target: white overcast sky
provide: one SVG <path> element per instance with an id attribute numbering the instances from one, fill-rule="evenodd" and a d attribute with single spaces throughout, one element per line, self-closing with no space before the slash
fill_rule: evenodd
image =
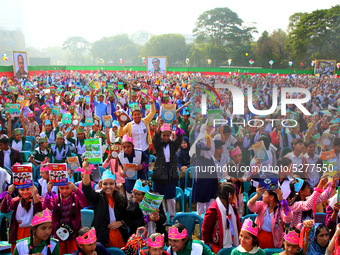
<path id="1" fill-rule="evenodd" d="M 53 1 L 45 0 L 22 0 L 23 21 L 27 39 L 37 48 L 60 45 L 67 38 L 73 36 L 81 36 L 91 42 L 95 41 L 105 36 L 113 35 L 121 32 L 131 34 L 140 30 L 146 30 L 153 34 L 174 33 L 191 34 L 198 16 L 205 11 L 219 7 L 227 7 L 238 14 L 241 19 L 246 22 L 256 22 L 259 33 L 256 38 L 265 30 L 271 31 L 278 28 L 286 30 L 289 16 L 297 12 L 311 12 L 317 9 L 327 9 L 338 4 L 340 0 L 325 0 L 321 1 L 311 0 L 287 0 L 283 1 L 271 0 L 243 0 L 239 1 L 215 0 L 208 1 L 196 0 L 172 0 L 168 1 L 154 0 L 119 0 L 98 0 L 94 1 L 64 0 Z"/>

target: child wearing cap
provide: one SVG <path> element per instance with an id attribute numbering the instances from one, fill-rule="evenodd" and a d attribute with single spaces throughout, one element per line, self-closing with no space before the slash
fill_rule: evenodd
<path id="1" fill-rule="evenodd" d="M 39 146 L 35 149 L 30 157 L 30 161 L 33 165 L 38 166 L 46 159 L 48 158 L 48 153 L 49 155 L 50 150 L 48 147 L 48 141 L 46 136 L 45 133 L 42 133 L 40 137 L 37 138 L 37 139 Z"/>
<path id="2" fill-rule="evenodd" d="M 88 255 L 100 254 L 106 255 L 110 255 L 111 253 L 99 242 L 97 242 L 96 230 L 94 228 L 84 227 L 78 231 L 76 240 L 77 242 L 78 249 L 71 254 L 74 255 L 83 255 L 81 254 Z"/>
<path id="3" fill-rule="evenodd" d="M 59 244 L 57 240 L 50 237 L 52 230 L 52 215 L 50 211 L 46 209 L 35 214 L 31 222 L 30 231 L 30 237 L 25 238 L 18 241 L 15 247 L 13 255 L 39 254 L 50 255 L 59 255 L 60 251 Z"/>
<path id="4" fill-rule="evenodd" d="M 14 129 L 12 133 L 11 129 L 11 119 L 12 121 L 11 115 L 8 115 L 8 134 L 10 146 L 11 147 L 19 151 L 20 152 L 24 151 L 25 146 L 26 136 L 27 133 L 25 124 L 23 120 L 23 116 L 22 113 L 19 117 L 19 118 L 21 121 L 23 129 L 23 135 L 21 132 L 19 128 Z"/>
<path id="5" fill-rule="evenodd" d="M 188 235 L 188 231 L 184 225 L 179 223 L 177 223 L 170 227 L 168 232 L 169 244 L 170 246 L 167 251 L 169 254 L 174 255 L 178 254 L 179 255 L 187 255 L 191 254 L 200 255 L 212 255 L 216 254 L 214 253 L 200 241 L 191 239 Z"/>
<path id="6" fill-rule="evenodd" d="M 47 119 L 44 124 L 43 128 L 43 132 L 45 133 L 48 140 L 49 146 L 50 148 L 52 144 L 55 143 L 56 139 L 56 136 L 59 131 L 59 126 L 58 128 L 55 119 L 52 120 L 52 122 L 48 119 Z"/>
<path id="7" fill-rule="evenodd" d="M 81 155 L 85 152 L 85 141 L 86 137 L 84 128 L 80 126 L 76 127 L 77 126 L 72 126 L 66 136 L 67 141 L 75 145 L 76 150 L 75 153 L 78 158 L 80 165 L 82 165 Z M 71 135 L 73 135 L 73 130 L 75 130 L 76 128 L 76 134 L 77 138 L 72 138 Z"/>
<path id="8" fill-rule="evenodd" d="M 71 157 L 71 153 L 69 145 L 65 144 L 65 141 L 64 136 L 62 132 L 58 132 L 56 136 L 56 144 L 54 144 L 51 146 L 51 150 L 49 153 L 50 162 L 52 162 L 52 159 L 54 159 L 53 162 L 56 163 L 65 163 L 67 158 L 70 157 Z"/>
<path id="9" fill-rule="evenodd" d="M 162 194 L 167 202 L 167 206 L 169 213 L 171 221 L 175 214 L 175 209 L 176 203 L 174 198 L 176 197 L 176 185 L 179 179 L 177 168 L 177 157 L 176 153 L 180 147 L 183 140 L 183 130 L 178 127 L 178 120 L 174 120 L 173 123 L 176 129 L 176 138 L 173 142 L 170 138 L 172 131 L 171 127 L 166 122 L 164 125 L 164 120 L 160 119 L 158 127 L 155 134 L 153 138 L 153 144 L 156 151 L 156 162 L 153 171 L 152 181 L 154 182 L 154 188 L 155 192 Z"/>
<path id="10" fill-rule="evenodd" d="M 248 202 L 248 206 L 251 211 L 258 214 L 258 215 L 255 221 L 260 229 L 258 237 L 259 242 L 259 246 L 261 249 L 272 248 L 282 248 L 282 240 L 284 232 L 283 222 L 287 223 L 291 222 L 293 218 L 293 214 L 288 208 L 288 202 L 282 198 L 283 193 L 280 189 L 276 187 L 275 189 L 270 188 L 266 190 L 263 186 L 262 188 L 257 187 L 255 196 L 252 197 Z M 262 201 L 256 201 L 262 196 Z"/>
<path id="11" fill-rule="evenodd" d="M 239 245 L 238 234 L 241 228 L 241 222 L 235 206 L 235 187 L 232 183 L 228 182 L 221 182 L 218 188 L 217 198 L 215 199 L 207 210 L 204 217 L 202 227 L 202 234 L 203 240 L 206 244 L 210 246 L 212 251 L 217 254 L 221 248 L 228 248 L 235 247 Z"/>
<path id="12" fill-rule="evenodd" d="M 241 229 L 239 238 L 240 242 L 240 244 L 237 248 L 232 250 L 231 254 L 234 255 L 251 255 L 249 254 L 256 255 L 266 255 L 265 251 L 260 248 L 259 249 L 258 235 L 259 231 L 259 227 L 253 222 L 248 218 L 244 220 L 244 222 Z"/>
<path id="13" fill-rule="evenodd" d="M 110 170 L 105 170 L 101 178 L 101 191 L 98 193 L 93 190 L 90 184 L 90 175 L 91 173 L 90 166 L 87 160 L 84 160 L 83 164 L 84 172 L 84 176 L 82 181 L 83 191 L 86 198 L 94 207 L 94 218 L 93 225 L 97 232 L 97 240 L 106 247 L 116 247 L 121 248 L 125 246 L 128 236 L 126 220 L 127 216 L 126 209 L 127 203 L 126 198 L 122 192 L 116 187 L 115 177 Z"/>
<path id="14" fill-rule="evenodd" d="M 136 179 L 148 180 L 148 158 L 146 154 L 141 150 L 134 148 L 133 139 L 126 134 L 123 138 L 121 145 L 122 150 L 118 153 L 118 160 L 120 168 L 120 175 L 125 178 L 125 182 L 124 187 L 127 194 L 128 201 L 131 197 L 131 192 L 135 184 L 136 180 L 129 178 L 132 176 L 127 176 L 128 171 L 132 175 L 137 175 Z M 126 166 L 130 164 L 135 164 L 136 166 L 132 173 L 130 169 L 130 172 Z"/>
<path id="15" fill-rule="evenodd" d="M 127 220 L 129 229 L 131 233 L 135 233 L 139 227 L 144 226 L 148 234 L 151 234 L 157 232 L 161 233 L 165 233 L 165 228 L 164 224 L 166 223 L 165 207 L 164 209 L 163 201 L 162 203 L 157 211 L 150 212 L 146 211 L 140 209 L 140 205 L 144 198 L 145 194 L 149 192 L 153 194 L 153 191 L 149 184 L 149 180 L 142 180 L 138 179 L 135 184 L 132 193 L 133 199 L 129 200 L 129 204 L 126 210 L 127 212 Z"/>

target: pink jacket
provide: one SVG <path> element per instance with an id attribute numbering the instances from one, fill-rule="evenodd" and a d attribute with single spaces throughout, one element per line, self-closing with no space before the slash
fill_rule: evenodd
<path id="1" fill-rule="evenodd" d="M 115 168 L 114 170 L 115 162 L 118 160 L 116 159 L 110 159 L 112 160 L 106 159 L 104 163 L 102 165 L 103 168 L 107 168 L 110 165 L 111 172 L 114 173 L 115 173 Z M 116 176 L 116 182 L 120 184 L 121 183 L 125 183 L 125 178 L 124 178 L 120 176 L 119 167 L 118 168 L 118 173 L 114 176 Z M 118 165 L 118 162 L 117 163 Z"/>
<path id="2" fill-rule="evenodd" d="M 306 201 L 298 201 L 291 205 L 290 208 L 293 213 L 294 217 L 293 216 L 292 226 L 294 226 L 300 229 L 302 226 L 302 215 L 303 211 L 307 211 L 313 209 L 313 201 L 315 197 L 315 205 L 317 205 L 321 202 L 325 201 L 329 199 L 334 190 L 331 185 L 329 187 L 325 189 L 322 193 L 316 192 L 314 191 L 312 195 L 308 197 Z"/>
<path id="3" fill-rule="evenodd" d="M 283 234 L 284 236 L 283 222 L 288 223 L 292 221 L 293 217 L 293 213 L 288 211 L 287 212 L 287 217 L 285 214 L 284 209 L 281 209 L 281 217 L 278 223 L 280 224 L 276 225 L 275 225 L 277 218 L 277 213 L 278 207 L 274 212 L 271 223 L 271 227 L 273 238 L 274 246 L 276 246 L 272 248 L 281 248 L 283 243 Z M 253 205 L 251 205 L 248 201 L 248 206 L 251 211 L 254 212 L 258 213 L 258 215 L 255 221 L 255 222 L 259 227 L 261 231 L 263 223 L 263 222 L 266 210 L 267 210 L 268 206 L 268 204 L 262 201 L 258 201 Z"/>

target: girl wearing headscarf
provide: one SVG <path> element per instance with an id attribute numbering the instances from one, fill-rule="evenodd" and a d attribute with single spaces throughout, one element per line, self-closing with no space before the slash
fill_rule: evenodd
<path id="1" fill-rule="evenodd" d="M 310 228 L 303 227 L 302 232 L 303 234 L 305 230 L 306 232 L 307 230 L 307 236 L 308 234 L 309 238 L 305 238 L 305 242 L 308 242 L 308 246 L 307 250 L 305 254 L 308 255 L 324 255 L 328 246 L 330 238 L 330 234 L 329 230 L 326 226 L 326 225 L 320 223 L 316 223 Z"/>
<path id="2" fill-rule="evenodd" d="M 207 123 L 202 125 L 200 129 L 200 133 L 190 150 L 189 154 L 193 161 L 193 166 L 195 166 L 195 176 L 193 182 L 192 197 L 192 201 L 197 203 L 197 213 L 200 215 L 204 213 L 209 207 L 216 197 L 217 195 L 218 181 L 216 171 L 210 172 L 209 170 L 215 168 L 215 164 L 212 158 L 214 154 L 215 148 L 211 135 L 213 128 L 212 123 Z M 194 154 L 197 156 L 193 159 Z"/>
<path id="3" fill-rule="evenodd" d="M 189 167 L 190 169 L 190 157 L 189 153 L 190 149 L 190 145 L 189 138 L 184 136 L 183 139 L 182 143 L 178 152 L 177 153 L 177 165 L 180 172 L 180 185 L 182 189 L 183 190 L 184 190 L 185 180 L 185 174 L 188 169 Z M 190 180 L 190 187 L 191 185 L 191 178 Z"/>

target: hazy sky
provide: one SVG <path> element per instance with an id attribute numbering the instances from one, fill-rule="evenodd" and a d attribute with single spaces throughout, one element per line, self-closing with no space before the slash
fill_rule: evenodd
<path id="1" fill-rule="evenodd" d="M 29 33 L 27 42 L 32 41 L 34 47 L 40 48 L 50 46 L 61 45 L 66 38 L 73 36 L 81 36 L 91 42 L 101 38 L 123 32 L 130 34 L 140 30 L 147 30 L 153 34 L 174 33 L 191 34 L 198 16 L 205 11 L 219 7 L 227 7 L 238 14 L 245 22 L 256 22 L 259 33 L 256 38 L 265 30 L 271 31 L 278 28 L 286 30 L 289 16 L 296 12 L 310 12 L 317 9 L 326 9 L 339 4 L 339 0 L 326 0 L 322 1 L 310 0 L 287 0 L 283 1 L 267 0 L 254 0 L 232 1 L 213 0 L 209 1 L 195 0 L 178 0 L 164 1 L 146 0 L 142 1 L 132 0 L 128 1 L 104 0 L 91 1 L 67 0 L 50 1 L 42 0 L 22 0 L 22 7 L 25 32 Z"/>

